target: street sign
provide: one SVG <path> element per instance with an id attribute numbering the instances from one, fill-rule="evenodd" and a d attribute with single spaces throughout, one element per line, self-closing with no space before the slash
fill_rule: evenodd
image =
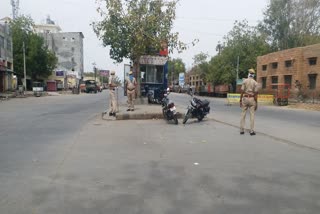
<path id="1" fill-rule="evenodd" d="M 183 73 L 179 73 L 179 84 L 182 88 L 184 86 L 185 82 L 185 74 Z"/>

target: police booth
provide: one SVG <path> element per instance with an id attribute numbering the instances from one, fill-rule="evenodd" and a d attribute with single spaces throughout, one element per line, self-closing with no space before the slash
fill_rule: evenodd
<path id="1" fill-rule="evenodd" d="M 168 57 L 164 56 L 151 56 L 145 55 L 147 56 L 141 56 L 139 61 L 140 67 L 140 77 L 139 79 L 141 96 L 148 97 L 148 103 L 160 103 L 163 96 L 163 92 L 167 89 L 168 83 Z"/>

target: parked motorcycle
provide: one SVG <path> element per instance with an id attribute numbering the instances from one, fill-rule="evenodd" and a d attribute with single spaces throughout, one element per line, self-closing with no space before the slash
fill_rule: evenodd
<path id="1" fill-rule="evenodd" d="M 161 102 L 162 107 L 162 111 L 163 115 L 166 120 L 174 120 L 174 123 L 177 124 L 178 124 L 178 121 L 176 108 L 174 102 L 169 99 L 168 96 L 170 93 L 170 89 L 168 88 Z"/>
<path id="2" fill-rule="evenodd" d="M 195 97 L 194 96 L 192 92 L 191 92 L 189 93 L 191 97 L 190 104 L 192 104 L 187 107 L 187 112 L 186 112 L 183 120 L 183 124 L 185 124 L 189 118 L 196 118 L 199 120 L 197 121 L 202 121 L 205 116 L 210 113 L 210 105 L 209 107 L 210 102 L 207 100 L 202 100 Z"/>

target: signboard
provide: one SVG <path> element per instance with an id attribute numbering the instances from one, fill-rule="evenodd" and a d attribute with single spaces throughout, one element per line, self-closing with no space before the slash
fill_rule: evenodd
<path id="1" fill-rule="evenodd" d="M 243 81 L 243 79 L 237 79 L 236 83 L 237 81 L 237 85 L 242 85 Z"/>
<path id="2" fill-rule="evenodd" d="M 273 97 L 273 95 L 263 94 L 258 94 L 258 104 L 273 104 L 274 95 Z M 227 100 L 229 104 L 232 103 L 239 103 L 240 101 L 240 94 L 232 93 L 228 93 L 227 96 Z"/>
<path id="3" fill-rule="evenodd" d="M 179 84 L 182 88 L 184 86 L 185 82 L 185 73 L 179 73 Z"/>
<path id="4" fill-rule="evenodd" d="M 107 77 L 109 76 L 110 71 L 108 70 L 100 70 L 100 76 Z"/>
<path id="5" fill-rule="evenodd" d="M 140 64 L 149 65 L 163 65 L 168 61 L 168 57 L 154 56 L 144 55 L 146 56 L 141 56 L 139 62 Z"/>
<path id="6" fill-rule="evenodd" d="M 64 71 L 56 71 L 56 76 L 59 77 L 64 77 Z"/>

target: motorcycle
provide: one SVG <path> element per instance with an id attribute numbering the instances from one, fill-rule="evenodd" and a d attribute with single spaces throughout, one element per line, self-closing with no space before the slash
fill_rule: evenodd
<path id="1" fill-rule="evenodd" d="M 177 124 L 178 124 L 178 121 L 176 108 L 174 102 L 169 99 L 168 96 L 170 93 L 170 92 L 169 88 L 168 88 L 161 102 L 162 108 L 163 117 L 167 120 L 174 120 L 174 123 Z"/>
<path id="2" fill-rule="evenodd" d="M 199 120 L 197 121 L 202 121 L 205 116 L 210 113 L 210 105 L 209 107 L 210 102 L 207 100 L 202 100 L 195 97 L 194 96 L 192 92 L 191 92 L 189 93 L 191 97 L 190 104 L 192 104 L 187 107 L 187 110 L 184 116 L 183 123 L 184 124 L 186 123 L 189 118 L 196 118 Z"/>

